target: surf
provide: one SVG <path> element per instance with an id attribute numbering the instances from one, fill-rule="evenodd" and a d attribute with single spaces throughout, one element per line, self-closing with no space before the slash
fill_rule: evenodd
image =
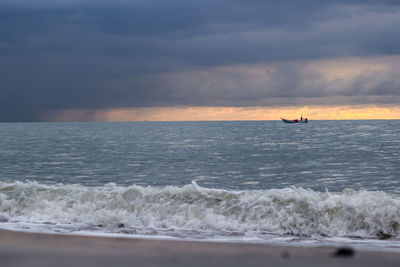
<path id="1" fill-rule="evenodd" d="M 235 191 L 200 187 L 194 180 L 191 184 L 180 186 L 140 186 L 136 185 L 122 186 L 110 183 L 102 186 L 93 187 L 76 184 L 71 185 L 59 184 L 48 185 L 35 182 L 0 182 L 0 222 L 11 224 L 40 224 L 69 226 L 75 231 L 92 229 L 112 233 L 121 232 L 121 228 L 127 232 L 131 230 L 157 233 L 170 231 L 186 233 L 193 231 L 197 233 L 208 232 L 229 234 L 264 233 L 282 235 L 291 235 L 309 237 L 313 236 L 379 238 L 400 237 L 400 196 L 379 191 L 352 190 L 348 189 L 341 192 L 320 192 L 298 187 L 262 190 L 247 190 Z"/>

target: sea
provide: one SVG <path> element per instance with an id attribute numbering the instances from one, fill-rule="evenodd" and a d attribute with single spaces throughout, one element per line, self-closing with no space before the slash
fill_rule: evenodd
<path id="1" fill-rule="evenodd" d="M 347 246 L 363 249 L 400 251 L 400 120 L 310 121 L 306 124 L 286 124 L 279 121 L 157 122 L 22 123 L 0 123 L 0 228 L 18 231 L 139 238 L 249 243 L 297 246 Z"/>

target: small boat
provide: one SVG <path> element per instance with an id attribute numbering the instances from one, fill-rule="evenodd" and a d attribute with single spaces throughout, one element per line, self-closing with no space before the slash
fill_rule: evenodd
<path id="1" fill-rule="evenodd" d="M 282 118 L 280 119 L 284 122 L 287 123 L 308 123 L 308 119 L 306 118 L 303 119 L 302 114 L 300 119 L 298 119 L 290 120 Z"/>
<path id="2" fill-rule="evenodd" d="M 281 118 L 283 122 L 288 123 L 308 123 L 308 119 L 307 118 L 299 120 L 299 119 L 290 120 L 282 118 Z"/>

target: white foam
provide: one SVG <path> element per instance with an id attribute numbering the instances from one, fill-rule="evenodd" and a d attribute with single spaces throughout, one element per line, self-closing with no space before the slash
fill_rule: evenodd
<path id="1" fill-rule="evenodd" d="M 73 232 L 81 231 L 157 235 L 210 237 L 215 236 L 238 236 L 244 239 L 266 234 L 281 235 L 292 235 L 306 237 L 349 237 L 356 236 L 366 238 L 389 237 L 400 238 L 400 197 L 382 192 L 360 191 L 346 190 L 340 193 L 318 192 L 309 189 L 291 188 L 259 190 L 232 191 L 217 189 L 209 189 L 198 186 L 195 182 L 182 187 L 170 186 L 163 187 L 119 186 L 112 184 L 96 187 L 77 185 L 45 185 L 34 182 L 0 182 L 0 223 L 4 226 L 11 227 L 19 225 L 28 228 L 42 227 L 47 232 L 54 228 L 58 231 Z"/>

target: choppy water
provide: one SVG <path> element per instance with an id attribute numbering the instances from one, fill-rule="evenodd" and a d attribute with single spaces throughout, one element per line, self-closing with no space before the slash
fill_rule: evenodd
<path id="1" fill-rule="evenodd" d="M 118 123 L 28 123 L 0 124 L 0 228 L 50 232 L 97 234 L 111 233 L 128 236 L 165 237 L 184 239 L 221 240 L 308 245 L 339 245 L 345 243 L 369 248 L 400 249 L 400 121 L 312 121 L 307 124 L 286 124 L 277 121 L 233 122 L 152 122 Z"/>

